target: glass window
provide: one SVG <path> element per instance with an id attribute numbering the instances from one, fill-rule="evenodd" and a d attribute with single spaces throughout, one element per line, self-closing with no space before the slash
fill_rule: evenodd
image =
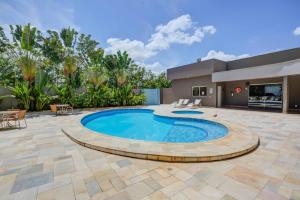
<path id="1" fill-rule="evenodd" d="M 203 96 L 207 96 L 207 87 L 197 86 L 193 86 L 192 89 L 192 96 L 195 97 Z"/>
<path id="2" fill-rule="evenodd" d="M 207 88 L 205 87 L 200 87 L 200 96 L 207 96 Z"/>
<path id="3" fill-rule="evenodd" d="M 192 95 L 195 97 L 199 96 L 200 92 L 200 91 L 199 87 L 194 87 L 196 86 L 192 87 Z"/>

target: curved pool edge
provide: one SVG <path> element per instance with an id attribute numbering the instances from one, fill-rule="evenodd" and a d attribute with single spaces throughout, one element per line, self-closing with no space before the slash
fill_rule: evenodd
<path id="1" fill-rule="evenodd" d="M 250 131 L 247 127 L 236 124 L 229 123 L 216 119 L 204 119 L 207 120 L 212 120 L 218 123 L 224 124 L 229 130 L 228 134 L 224 137 L 214 140 L 204 142 L 184 143 L 172 143 L 152 142 L 128 139 L 115 137 L 95 132 L 84 127 L 80 122 L 80 120 L 72 120 L 71 125 L 62 127 L 62 132 L 73 141 L 85 147 L 107 153 L 141 159 L 161 161 L 172 162 L 203 162 L 223 160 L 240 156 L 248 153 L 256 149 L 259 145 L 259 137 Z M 166 113 L 162 113 L 154 109 L 154 114 L 162 116 L 173 117 Z M 198 119 L 191 116 L 187 117 L 182 116 L 179 118 L 187 118 Z"/>
<path id="2" fill-rule="evenodd" d="M 229 128 L 222 123 L 220 122 L 215 121 L 214 119 L 210 119 L 198 118 L 191 116 L 178 115 L 172 111 L 172 115 L 167 115 L 163 113 L 158 112 L 154 109 L 137 107 L 131 108 L 125 107 L 127 108 L 111 108 L 102 110 L 87 114 L 82 117 L 79 122 L 81 126 L 95 133 L 103 135 L 106 135 L 110 137 L 116 138 L 120 138 L 124 140 L 141 142 L 144 141 L 148 143 L 162 143 L 160 144 L 167 143 L 186 144 L 202 142 L 208 142 L 221 139 L 226 137 L 230 134 L 229 132 Z M 201 122 L 206 121 L 209 123 L 213 123 L 217 125 L 218 126 L 222 126 L 227 129 L 227 131 L 225 135 L 218 137 L 214 139 L 201 141 L 189 142 L 166 142 L 162 141 L 146 140 L 142 140 L 130 138 L 116 136 L 94 130 L 85 126 L 85 124 L 89 122 L 89 121 L 85 122 L 82 122 L 89 117 L 92 117 L 93 115 L 97 116 L 97 115 L 107 111 L 113 111 L 115 110 L 142 110 L 151 111 L 153 115 L 158 117 L 175 119 L 184 120 L 193 120 Z M 92 120 L 94 119 L 89 120 L 91 121 Z"/>

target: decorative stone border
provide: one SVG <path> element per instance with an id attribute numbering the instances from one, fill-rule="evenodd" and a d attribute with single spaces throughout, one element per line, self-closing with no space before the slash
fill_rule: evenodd
<path id="1" fill-rule="evenodd" d="M 86 128 L 81 125 L 80 120 L 83 117 L 69 121 L 67 125 L 62 128 L 62 130 L 70 139 L 79 144 L 86 147 L 108 153 L 135 158 L 161 161 L 172 162 L 202 162 L 222 160 L 240 156 L 249 152 L 257 148 L 259 144 L 259 137 L 250 131 L 247 127 L 236 124 L 230 123 L 214 118 L 213 118 L 206 114 L 200 117 L 223 124 L 228 128 L 229 132 L 227 136 L 214 140 L 204 142 L 186 143 L 174 143 L 152 142 L 128 139 L 110 136 L 108 135 L 95 132 Z M 167 110 L 161 109 L 158 107 L 154 107 L 154 114 L 163 116 L 174 117 L 179 117 L 178 115 L 174 114 Z M 200 118 L 189 115 L 179 116 L 198 119 Z"/>

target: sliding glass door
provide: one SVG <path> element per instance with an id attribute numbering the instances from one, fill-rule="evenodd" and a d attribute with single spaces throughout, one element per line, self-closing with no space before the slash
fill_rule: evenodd
<path id="1" fill-rule="evenodd" d="M 273 108 L 275 108 L 282 109 L 282 84 L 257 84 L 255 85 L 251 85 L 250 84 L 249 89 L 248 106 L 251 107 Z"/>

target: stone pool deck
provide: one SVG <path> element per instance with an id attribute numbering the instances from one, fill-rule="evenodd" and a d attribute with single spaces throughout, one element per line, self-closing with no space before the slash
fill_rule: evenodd
<path id="1" fill-rule="evenodd" d="M 86 199 L 130 200 L 139 199 L 149 200 L 154 199 L 171 199 L 176 200 L 197 199 L 300 199 L 300 115 L 226 109 L 201 108 L 207 114 L 217 113 L 217 117 L 228 123 L 238 123 L 248 127 L 253 132 L 260 136 L 260 146 L 255 151 L 240 157 L 223 161 L 196 163 L 171 163 L 136 159 L 109 154 L 87 148 L 77 144 L 60 131 L 63 126 L 69 123 L 72 118 L 89 113 L 91 111 L 83 111 L 72 116 L 55 116 L 44 113 L 39 115 L 35 114 L 27 120 L 29 127 L 19 130 L 0 131 L 0 199 L 77 199 L 81 200 Z M 169 110 L 169 106 L 161 106 Z"/>
<path id="2" fill-rule="evenodd" d="M 154 115 L 160 116 L 180 118 L 201 119 L 209 120 L 223 124 L 228 128 L 228 134 L 224 137 L 209 141 L 204 142 L 182 143 L 173 143 L 153 142 L 115 137 L 95 132 L 84 127 L 81 124 L 82 115 L 70 119 L 69 123 L 63 126 L 62 130 L 70 139 L 79 144 L 86 147 L 108 153 L 135 158 L 160 161 L 175 162 L 202 162 L 223 160 L 243 155 L 255 149 L 259 144 L 259 139 L 258 135 L 250 131 L 248 127 L 237 123 L 228 123 L 217 117 L 217 113 L 206 112 L 203 114 L 174 114 L 172 111 L 176 110 L 172 107 L 151 106 L 145 107 L 145 108 L 153 110 Z M 175 109 L 179 111 L 184 109 Z"/>

